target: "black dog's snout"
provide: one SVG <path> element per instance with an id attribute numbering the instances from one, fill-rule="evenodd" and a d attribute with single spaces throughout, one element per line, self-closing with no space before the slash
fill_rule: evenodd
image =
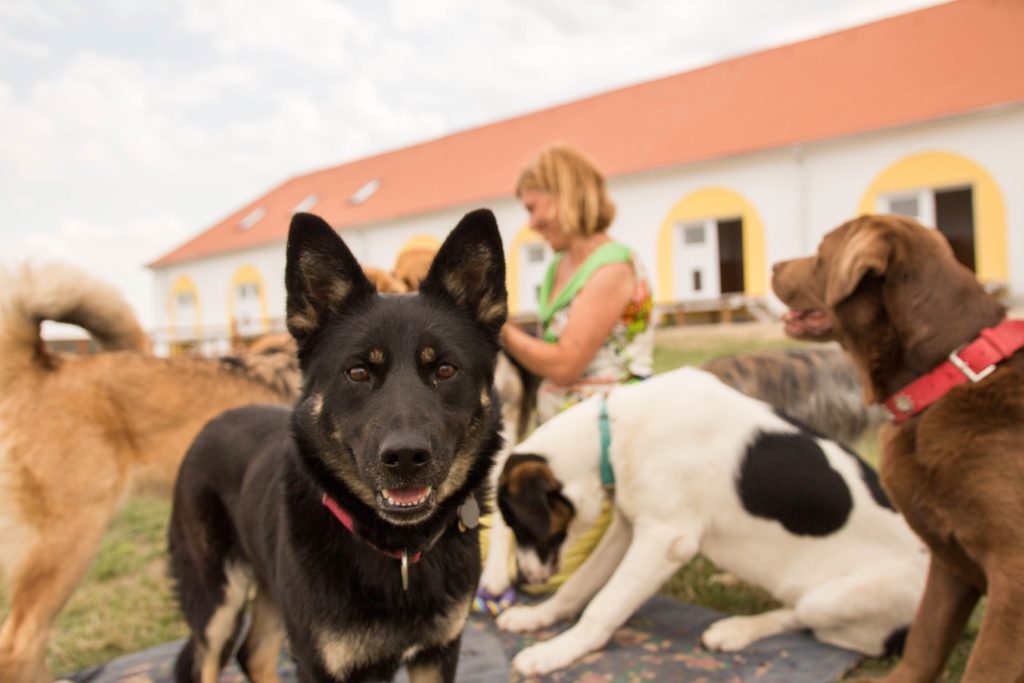
<path id="1" fill-rule="evenodd" d="M 429 464 L 432 458 L 429 445 L 423 442 L 406 438 L 393 438 L 388 440 L 381 446 L 380 460 L 387 469 L 398 476 L 405 477 L 412 476 L 422 471 L 425 466 Z"/>

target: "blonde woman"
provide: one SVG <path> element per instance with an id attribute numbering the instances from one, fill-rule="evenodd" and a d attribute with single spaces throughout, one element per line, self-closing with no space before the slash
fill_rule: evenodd
<path id="1" fill-rule="evenodd" d="M 647 278 L 633 250 L 609 237 L 608 230 L 615 216 L 615 207 L 607 193 L 605 179 L 590 160 L 572 148 L 557 145 L 546 148 L 521 172 L 515 191 L 529 214 L 530 224 L 556 253 L 540 289 L 539 338 L 509 323 L 502 328 L 502 341 L 508 353 L 541 379 L 537 400 L 539 423 L 592 395 L 606 392 L 614 386 L 644 378 L 652 374 L 653 330 L 651 323 L 652 297 Z M 559 573 L 544 584 L 524 587 L 529 592 L 547 592 L 557 587 L 578 567 L 595 546 L 611 520 L 607 505 L 603 515 L 569 552 Z M 502 558 L 489 559 L 477 609 L 496 613 L 514 600 L 514 593 L 492 594 L 493 587 L 507 583 L 489 580 L 492 560 L 500 576 Z"/>
<path id="2" fill-rule="evenodd" d="M 529 370 L 542 378 L 538 399 L 538 414 L 540 423 L 592 394 L 609 390 L 613 386 L 649 376 L 652 372 L 653 330 L 651 323 L 652 297 L 647 278 L 633 251 L 607 235 L 615 215 L 615 206 L 607 194 L 605 179 L 590 160 L 572 148 L 556 144 L 543 150 L 520 174 L 515 193 L 529 213 L 530 224 L 556 253 L 540 289 L 539 339 L 511 324 L 506 324 L 501 337 L 507 351 Z"/>

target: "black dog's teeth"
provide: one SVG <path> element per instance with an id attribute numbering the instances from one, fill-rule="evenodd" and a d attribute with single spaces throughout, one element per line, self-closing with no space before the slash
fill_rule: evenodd
<path id="1" fill-rule="evenodd" d="M 415 507 L 422 504 L 428 500 L 432 491 L 432 487 L 423 487 L 423 494 L 418 499 L 411 501 L 398 501 L 389 494 L 390 489 L 382 489 L 381 494 L 385 501 L 389 504 L 396 507 Z"/>

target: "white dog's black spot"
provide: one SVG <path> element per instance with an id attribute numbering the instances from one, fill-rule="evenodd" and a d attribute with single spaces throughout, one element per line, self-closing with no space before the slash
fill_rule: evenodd
<path id="1" fill-rule="evenodd" d="M 741 466 L 737 483 L 737 491 L 745 509 L 752 515 L 778 521 L 790 532 L 798 535 L 823 536 L 833 533 L 844 525 L 852 510 L 852 495 L 841 475 L 831 467 L 824 452 L 812 437 L 799 433 L 762 433 L 750 445 Z"/>
<path id="2" fill-rule="evenodd" d="M 829 439 L 855 460 L 861 472 L 861 476 L 872 497 L 880 506 L 895 512 L 895 508 L 882 487 L 877 472 L 872 468 L 853 450 L 842 442 L 835 439 Z M 807 424 L 790 416 L 777 408 L 773 408 L 774 413 L 807 434 L 824 438 L 828 438 Z"/>

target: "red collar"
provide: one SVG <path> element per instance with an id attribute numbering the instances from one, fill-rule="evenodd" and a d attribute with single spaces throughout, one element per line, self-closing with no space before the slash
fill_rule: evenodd
<path id="1" fill-rule="evenodd" d="M 345 510 L 333 499 L 324 493 L 322 497 L 322 502 L 354 537 L 360 538 L 353 529 L 353 521 L 351 515 Z M 408 556 L 407 551 L 395 551 L 383 549 L 363 539 L 360 539 L 375 549 L 383 554 L 398 560 L 403 560 L 406 556 L 409 562 L 416 563 L 422 558 L 422 550 Z"/>
<path id="2" fill-rule="evenodd" d="M 895 423 L 902 422 L 917 414 L 943 397 L 949 390 L 968 381 L 976 383 L 982 380 L 994 371 L 999 363 L 1011 357 L 1016 351 L 1024 346 L 1024 320 L 1005 320 L 994 327 L 983 329 L 975 339 L 950 353 L 948 359 L 927 374 L 919 378 L 883 402 Z"/>

